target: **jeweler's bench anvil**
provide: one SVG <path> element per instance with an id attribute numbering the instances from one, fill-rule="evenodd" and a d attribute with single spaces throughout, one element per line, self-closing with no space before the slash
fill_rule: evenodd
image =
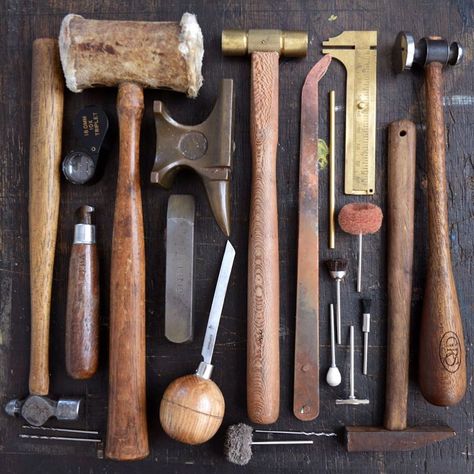
<path id="1" fill-rule="evenodd" d="M 233 133 L 234 97 L 233 84 L 232 79 L 222 79 L 219 96 L 211 114 L 203 123 L 193 126 L 179 124 L 170 116 L 162 101 L 154 101 L 154 110 L 157 140 L 155 161 L 151 176 L 151 182 L 159 184 L 165 188 L 171 188 L 176 173 L 182 168 L 188 168 L 194 170 L 201 178 L 205 187 L 210 205 L 218 224 L 226 236 L 230 235 L 231 220 L 230 215 L 230 183 L 232 163 L 232 156 L 234 148 Z"/>

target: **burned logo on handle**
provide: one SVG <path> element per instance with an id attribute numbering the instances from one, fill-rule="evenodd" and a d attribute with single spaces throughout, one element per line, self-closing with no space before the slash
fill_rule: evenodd
<path id="1" fill-rule="evenodd" d="M 456 333 L 450 331 L 445 333 L 441 339 L 439 346 L 439 354 L 440 360 L 444 368 L 448 371 L 452 373 L 456 372 L 459 368 L 461 364 L 461 357 L 462 357 L 460 341 Z"/>

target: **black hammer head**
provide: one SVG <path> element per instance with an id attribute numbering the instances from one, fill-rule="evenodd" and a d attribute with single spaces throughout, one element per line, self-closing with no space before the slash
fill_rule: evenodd
<path id="1" fill-rule="evenodd" d="M 230 183 L 232 164 L 232 156 L 234 147 L 233 132 L 234 98 L 233 83 L 232 79 L 223 79 L 218 99 L 211 114 L 203 123 L 193 126 L 179 124 L 169 115 L 167 109 L 161 101 L 154 101 L 154 112 L 157 138 L 155 162 L 151 175 L 151 182 L 159 184 L 166 188 L 170 188 L 179 169 L 186 168 L 194 170 L 201 178 L 205 187 L 210 205 L 219 226 L 226 236 L 230 236 Z"/>
<path id="2" fill-rule="evenodd" d="M 417 44 L 412 33 L 400 32 L 396 39 L 393 51 L 393 67 L 396 72 L 401 72 L 407 69 L 411 69 L 414 63 L 422 67 L 433 62 L 438 62 L 444 65 L 456 65 L 461 61 L 463 52 L 461 45 L 456 42 L 450 44 L 444 39 L 432 36 L 420 39 Z"/>
<path id="3" fill-rule="evenodd" d="M 5 407 L 5 411 L 9 416 L 21 415 L 28 424 L 35 426 L 43 426 L 50 417 L 55 417 L 59 420 L 77 420 L 79 416 L 81 404 L 81 399 L 60 399 L 57 401 L 52 400 L 44 396 L 34 395 L 30 395 L 24 400 L 13 399 Z"/>

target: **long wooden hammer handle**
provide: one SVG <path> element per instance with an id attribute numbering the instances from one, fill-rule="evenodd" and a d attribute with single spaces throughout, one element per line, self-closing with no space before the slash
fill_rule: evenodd
<path id="1" fill-rule="evenodd" d="M 64 91 L 64 82 L 60 64 L 58 44 L 55 39 L 43 38 L 34 40 L 32 54 L 31 122 L 30 129 L 29 194 L 29 235 L 31 302 L 31 342 L 29 388 L 30 394 L 47 395 L 49 390 L 49 340 L 51 295 L 60 199 L 60 171 Z"/>
<path id="2" fill-rule="evenodd" d="M 280 381 L 279 376 L 279 275 L 278 220 L 276 176 L 276 157 L 278 137 L 278 80 L 279 54 L 275 52 L 253 52 L 251 62 L 251 117 L 252 177 L 248 261 L 248 314 L 247 379 L 247 405 L 248 415 L 252 422 L 263 424 L 276 422 L 279 414 Z"/>
<path id="3" fill-rule="evenodd" d="M 429 244 L 428 266 L 421 325 L 419 360 L 419 381 L 421 390 L 424 396 L 430 403 L 441 406 L 450 406 L 459 402 L 464 396 L 466 389 L 466 355 L 461 317 L 451 262 L 448 220 L 448 210 L 445 153 L 446 147 L 444 114 L 442 98 L 443 94 L 442 64 L 434 62 L 425 67 L 426 112 L 427 128 L 427 164 Z"/>
<path id="4" fill-rule="evenodd" d="M 387 280 L 388 302 L 387 335 L 387 359 L 385 428 L 391 430 L 404 430 L 407 425 L 407 412 L 409 368 L 410 317 L 411 308 L 414 231 L 415 178 L 416 166 L 416 128 L 413 122 L 406 120 L 390 123 L 388 134 L 388 237 Z"/>
<path id="5" fill-rule="evenodd" d="M 140 126 L 144 107 L 142 87 L 132 83 L 123 83 L 119 87 L 117 108 L 118 112 L 120 135 L 120 154 L 114 217 L 112 251 L 111 260 L 109 362 L 109 398 L 106 457 L 121 460 L 141 459 L 149 453 L 146 414 L 145 359 L 145 266 L 144 235 L 140 181 L 139 152 Z"/>

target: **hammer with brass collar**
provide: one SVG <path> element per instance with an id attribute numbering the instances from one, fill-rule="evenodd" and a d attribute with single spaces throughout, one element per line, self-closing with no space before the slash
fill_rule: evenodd
<path id="1" fill-rule="evenodd" d="M 251 102 L 250 121 L 252 156 L 252 184 L 250 208 L 248 270 L 247 404 L 249 418 L 255 423 L 267 424 L 275 422 L 279 414 L 280 383 L 279 374 L 279 273 L 278 228 L 276 174 L 276 155 L 278 139 L 278 64 L 280 55 L 299 57 L 307 55 L 307 34 L 303 32 L 289 32 L 278 30 L 225 30 L 222 34 L 222 51 L 228 55 L 251 55 Z"/>

